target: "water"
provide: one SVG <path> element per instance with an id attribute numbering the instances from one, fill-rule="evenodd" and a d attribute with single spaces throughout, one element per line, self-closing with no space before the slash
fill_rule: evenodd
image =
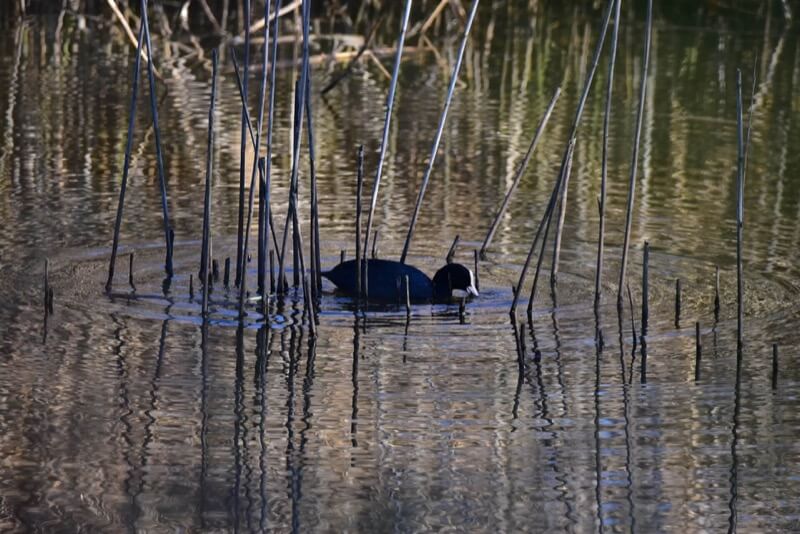
<path id="1" fill-rule="evenodd" d="M 552 185 L 594 42 L 599 11 L 540 4 L 536 13 L 522 3 L 483 5 L 412 248 L 411 261 L 432 274 L 457 233 L 463 239 L 456 259 L 469 264 L 557 85 L 565 92 L 480 271 L 481 295 L 460 319 L 457 306 L 415 306 L 409 323 L 402 308 L 373 309 L 358 319 L 348 298 L 324 294 L 318 340 L 311 342 L 295 293 L 266 328 L 255 311 L 240 325 L 234 312 L 235 291 L 216 287 L 211 324 L 203 328 L 198 303 L 188 298 L 188 277 L 199 261 L 209 79 L 208 64 L 176 54 L 158 64 L 169 91 L 159 94 L 171 212 L 176 232 L 176 276 L 166 297 L 162 293 L 163 233 L 146 91 L 140 103 L 115 297 L 102 294 L 124 149 L 132 53 L 103 19 L 48 15 L 4 19 L 0 42 L 0 425 L 0 530 L 80 530 L 473 531 L 721 531 L 733 526 L 747 532 L 800 530 L 798 332 L 800 169 L 797 86 L 800 81 L 800 41 L 775 10 L 657 12 L 629 271 L 638 334 L 642 241 L 651 242 L 651 319 L 643 374 L 643 347 L 633 342 L 630 310 L 620 320 L 614 306 L 641 55 L 643 12 L 624 8 L 612 131 L 602 351 L 598 353 L 592 301 L 604 86 L 608 68 L 603 61 L 581 126 L 569 198 L 556 307 L 543 279 L 532 325 L 509 323 L 511 292 Z M 356 146 L 365 143 L 369 184 L 375 164 L 387 81 L 370 66 L 314 102 L 324 266 L 334 265 L 342 248 L 352 257 Z M 458 46 L 458 25 L 431 33 L 437 51 L 411 55 L 405 60 L 376 220 L 381 257 L 399 255 L 447 84 L 448 62 Z M 216 258 L 235 256 L 240 112 L 231 70 L 226 65 L 220 89 L 212 230 Z M 755 61 L 758 85 L 745 197 L 746 342 L 737 379 L 735 300 L 735 68 L 743 67 L 747 96 Z M 292 67 L 281 67 L 274 189 L 278 221 L 283 219 L 288 180 Z M 41 275 L 45 256 L 51 260 L 56 313 L 44 323 L 41 310 Z M 126 297 L 127 252 L 135 248 L 137 299 Z M 701 321 L 703 352 L 700 381 L 695 382 L 694 321 Z M 714 266 L 721 266 L 722 316 L 713 319 Z M 780 381 L 775 391 L 771 384 L 771 343 L 780 345 Z M 674 283 L 683 282 L 682 315 L 675 326 Z M 390 43 L 396 23 L 390 17 L 377 42 Z M 330 77 L 326 64 L 313 71 L 317 89 Z M 291 43 L 280 51 L 285 62 L 293 55 Z M 308 211 L 305 181 L 301 209 Z"/>

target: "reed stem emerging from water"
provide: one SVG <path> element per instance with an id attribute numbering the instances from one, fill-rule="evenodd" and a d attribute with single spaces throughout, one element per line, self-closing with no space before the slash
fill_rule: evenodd
<path id="1" fill-rule="evenodd" d="M 738 155 L 737 156 L 737 195 L 736 230 L 737 292 L 737 351 L 740 358 L 743 345 L 744 289 L 742 256 L 744 213 L 744 159 L 745 155 L 743 131 L 742 86 L 741 70 L 737 70 L 736 86 Z"/>
<path id="2" fill-rule="evenodd" d="M 598 66 L 613 8 L 617 0 L 609 0 L 601 26 L 593 56 L 592 63 L 587 75 L 570 132 L 570 140 L 576 139 L 582 115 Z M 565 173 L 558 203 L 558 218 L 553 247 L 553 257 L 551 265 L 551 286 L 555 287 L 557 280 L 562 237 L 567 205 L 567 198 L 571 169 Z"/>
<path id="3" fill-rule="evenodd" d="M 112 288 L 119 242 L 119 237 L 129 172 L 135 122 L 141 60 L 141 53 L 144 35 L 144 25 L 142 21 L 140 25 L 133 76 L 126 145 L 123 166 L 122 180 L 119 194 L 119 198 L 115 222 L 111 255 L 109 265 L 108 277 L 105 288 L 106 292 L 110 292 Z"/>
<path id="4" fill-rule="evenodd" d="M 480 0 L 473 0 L 454 68 L 450 80 L 447 94 L 428 162 L 408 230 L 400 260 L 401 263 L 405 263 L 416 223 L 425 193 L 435 162 L 452 99 L 468 41 L 469 36 Z"/>
<path id="5" fill-rule="evenodd" d="M 251 11 L 250 0 L 244 0 L 244 25 L 248 29 L 244 37 L 244 45 L 242 81 L 242 100 L 241 123 L 240 157 L 239 180 L 238 211 L 237 246 L 237 256 L 235 286 L 239 286 L 242 280 L 243 258 L 245 195 L 245 167 L 247 138 L 246 133 L 246 120 L 248 96 L 250 52 L 250 19 Z"/>
<path id="6" fill-rule="evenodd" d="M 702 345 L 700 331 L 700 323 L 696 321 L 695 325 L 696 345 L 695 368 L 695 381 L 699 381 L 701 376 Z"/>
<path id="7" fill-rule="evenodd" d="M 635 134 L 631 160 L 631 164 L 626 212 L 626 219 L 622 255 L 622 259 L 619 277 L 617 306 L 622 308 L 623 290 L 626 282 L 628 253 L 629 247 L 636 187 L 636 180 L 638 165 L 641 136 L 645 104 L 652 34 L 652 21 L 653 15 L 652 0 L 648 0 L 647 16 L 643 59 L 638 110 Z"/>
<path id="8" fill-rule="evenodd" d="M 507 209 L 508 205 L 522 178 L 543 133 L 544 129 L 561 94 L 561 88 L 558 86 L 545 111 L 545 112 L 538 125 L 533 138 L 521 163 L 516 172 L 511 185 L 507 191 L 499 209 L 484 240 L 479 253 L 482 258 L 485 258 L 486 251 L 492 241 L 501 220 Z"/>
<path id="9" fill-rule="evenodd" d="M 361 232 L 362 199 L 363 179 L 363 170 L 364 154 L 363 145 L 359 145 L 357 152 L 357 179 L 356 202 L 356 227 L 355 244 L 356 256 L 357 278 L 357 302 L 359 302 L 363 294 L 362 265 Z"/>
<path id="10" fill-rule="evenodd" d="M 145 41 L 147 49 L 147 67 L 150 96 L 151 112 L 152 116 L 156 148 L 157 168 L 160 187 L 166 248 L 165 271 L 170 278 L 173 274 L 171 228 L 167 198 L 167 188 L 165 178 L 160 131 L 158 121 L 157 100 L 154 70 L 152 59 L 152 46 L 147 15 L 147 0 L 141 0 L 141 11 L 142 23 L 144 27 Z"/>
<path id="11" fill-rule="evenodd" d="M 642 319 L 641 321 L 642 337 L 646 336 L 649 322 L 649 260 L 650 250 L 649 243 L 645 240 L 644 247 L 642 273 Z"/>
<path id="12" fill-rule="evenodd" d="M 366 232 L 364 238 L 364 254 L 366 255 L 369 248 L 369 237 L 372 227 L 374 211 L 376 207 L 377 200 L 388 142 L 390 125 L 400 67 L 401 61 L 411 8 L 412 0 L 406 0 L 403 13 L 391 81 L 386 103 L 386 111 L 382 136 L 381 141 L 380 152 L 371 197 L 367 221 Z"/>
<path id="13" fill-rule="evenodd" d="M 202 305 L 202 313 L 204 317 L 208 315 L 209 269 L 211 261 L 210 240 L 210 228 L 211 208 L 214 138 L 214 114 L 216 97 L 217 81 L 218 52 L 215 48 L 212 52 L 212 69 L 211 94 L 208 117 L 208 131 L 205 188 L 201 258 L 200 275 L 203 290 Z"/>
<path id="14" fill-rule="evenodd" d="M 601 177 L 600 194 L 598 202 L 599 216 L 599 229 L 597 259 L 595 278 L 595 309 L 599 306 L 602 296 L 602 277 L 604 258 L 605 214 L 607 190 L 608 158 L 608 146 L 614 74 L 620 24 L 620 16 L 622 0 L 616 0 L 613 31 L 612 35 L 607 82 L 606 97 L 603 131 L 603 140 L 601 168 Z"/>
<path id="15" fill-rule="evenodd" d="M 307 78 L 309 74 L 309 50 L 310 0 L 304 0 L 302 12 L 302 32 L 303 36 L 302 53 L 302 63 L 300 79 L 296 85 L 295 124 L 293 135 L 293 144 L 289 200 L 289 204 L 283 232 L 281 247 L 279 256 L 278 285 L 278 292 L 282 294 L 285 290 L 284 276 L 285 268 L 285 255 L 290 222 L 295 220 L 296 203 L 300 152 L 299 148 L 301 137 L 305 96 L 307 85 Z M 299 230 L 295 222 L 295 238 Z"/>

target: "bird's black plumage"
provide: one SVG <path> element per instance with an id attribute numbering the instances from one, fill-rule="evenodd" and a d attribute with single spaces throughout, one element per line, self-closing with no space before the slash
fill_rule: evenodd
<path id="1" fill-rule="evenodd" d="M 401 301 L 405 299 L 405 276 L 409 278 L 409 292 L 411 300 L 415 302 L 448 300 L 454 290 L 461 290 L 476 297 L 478 293 L 474 286 L 472 272 L 461 264 L 448 264 L 438 271 L 432 280 L 424 273 L 415 267 L 394 261 L 375 259 L 363 260 L 365 271 L 361 276 L 367 280 L 367 296 L 370 300 L 383 301 Z M 321 274 L 332 282 L 339 290 L 352 295 L 357 295 L 357 264 L 354 259 L 339 264 L 329 271 Z"/>

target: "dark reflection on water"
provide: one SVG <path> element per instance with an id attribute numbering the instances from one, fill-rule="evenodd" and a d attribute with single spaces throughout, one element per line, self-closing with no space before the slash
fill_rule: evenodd
<path id="1" fill-rule="evenodd" d="M 576 149 L 557 299 L 541 290 L 532 322 L 508 323 L 511 291 L 553 180 L 593 45 L 599 11 L 550 3 L 496 2 L 483 5 L 412 249 L 413 261 L 430 273 L 439 266 L 455 233 L 462 236 L 461 260 L 469 263 L 556 86 L 565 91 L 481 271 L 481 294 L 460 320 L 457 306 L 415 306 L 410 321 L 401 308 L 371 309 L 363 318 L 344 297 L 324 295 L 319 339 L 308 337 L 300 299 L 295 294 L 265 328 L 255 313 L 237 326 L 232 289 L 214 287 L 211 324 L 200 321 L 198 301 L 188 298 L 188 275 L 197 269 L 209 80 L 204 64 L 176 56 L 158 64 L 168 90 L 159 95 L 172 212 L 175 218 L 177 274 L 165 296 L 162 291 L 160 202 L 147 106 L 140 106 L 121 242 L 137 249 L 136 297 L 101 295 L 124 149 L 131 50 L 98 19 L 47 15 L 0 20 L 0 428 L 0 530 L 83 530 L 512 531 L 796 530 L 800 528 L 800 412 L 797 362 L 800 216 L 798 129 L 800 42 L 777 9 L 702 9 L 687 18 L 670 3 L 657 16 L 644 129 L 642 170 L 633 226 L 632 303 L 620 317 L 613 305 L 592 311 L 603 103 L 599 90 L 592 91 Z M 355 146 L 366 143 L 368 170 L 376 161 L 386 80 L 369 66 L 314 103 L 324 264 L 332 265 L 343 247 L 352 255 Z M 457 43 L 455 24 L 431 34 L 438 51 L 411 55 L 404 64 L 377 219 L 382 257 L 400 252 Z M 612 124 L 606 290 L 613 302 L 640 66 L 642 11 L 624 8 Z M 740 360 L 736 355 L 734 240 L 735 68 L 749 72 L 755 62 L 758 84 L 746 193 L 747 342 Z M 236 89 L 228 67 L 220 88 L 213 228 L 218 259 L 235 254 L 239 135 Z M 292 67 L 279 70 L 274 196 L 279 220 L 287 194 Z M 640 341 L 640 242 L 652 243 L 650 321 L 646 339 Z M 57 313 L 42 324 L 39 276 L 45 255 L 52 259 Z M 699 382 L 694 380 L 694 320 L 700 320 L 704 349 Z M 713 315 L 714 265 L 722 267 L 722 312 L 718 322 Z M 770 389 L 771 343 L 781 345 L 779 388 Z M 681 328 L 674 328 L 674 286 L 679 277 L 684 288 Z M 330 75 L 325 65 L 314 68 L 317 87 Z M 603 61 L 594 86 L 602 89 L 607 72 Z M 285 61 L 293 54 L 291 43 L 280 51 Z M 388 28 L 377 39 L 390 43 Z"/>

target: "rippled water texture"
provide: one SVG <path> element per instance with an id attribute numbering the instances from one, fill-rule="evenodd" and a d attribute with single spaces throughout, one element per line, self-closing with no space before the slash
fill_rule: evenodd
<path id="1" fill-rule="evenodd" d="M 235 290 L 215 285 L 210 323 L 205 325 L 187 287 L 199 264 L 211 48 L 217 40 L 204 37 L 205 60 L 198 58 L 188 37 L 176 31 L 177 48 L 156 39 L 159 103 L 171 213 L 176 234 L 176 276 L 164 294 L 162 218 L 147 88 L 141 94 L 114 295 L 103 293 L 122 165 L 133 53 L 102 2 L 97 17 L 65 12 L 0 18 L 0 531 L 255 530 L 296 531 L 717 531 L 770 532 L 800 530 L 800 270 L 797 265 L 800 236 L 800 40 L 777 3 L 738 2 L 736 10 L 707 2 L 657 2 L 629 271 L 633 305 L 617 316 L 615 298 L 642 55 L 644 3 L 625 0 L 611 126 L 605 303 L 597 320 L 592 309 L 606 59 L 602 61 L 577 140 L 556 302 L 544 277 L 531 323 L 511 324 L 508 314 L 514 284 L 551 190 L 602 16 L 586 2 L 484 2 L 479 15 L 412 247 L 410 260 L 430 274 L 439 267 L 456 233 L 461 237 L 457 260 L 470 264 L 552 93 L 561 84 L 564 93 L 480 271 L 481 294 L 460 318 L 457 305 L 416 305 L 408 322 L 404 308 L 387 306 L 356 315 L 350 300 L 324 289 L 317 340 L 311 339 L 296 290 L 265 324 L 255 311 L 236 321 Z M 453 12 L 445 10 L 444 23 L 431 26 L 428 49 L 413 36 L 403 67 L 376 221 L 381 258 L 399 257 L 462 29 Z M 341 248 L 353 257 L 356 146 L 365 144 L 368 191 L 375 171 L 388 80 L 369 60 L 325 97 L 313 97 L 324 267 L 335 265 Z M 235 257 L 239 169 L 239 105 L 231 64 L 225 59 L 219 84 L 212 226 L 215 258 Z M 745 201 L 746 341 L 737 367 L 735 244 L 735 69 L 742 67 L 748 100 L 754 63 L 757 82 Z M 294 45 L 281 47 L 273 183 L 275 218 L 284 220 L 287 196 Z M 645 345 L 633 337 L 641 333 L 641 250 L 650 241 L 650 324 Z M 43 321 L 41 288 L 44 257 L 49 258 L 56 314 Z M 377 34 L 375 48 L 392 45 L 399 16 L 395 7 Z M 323 61 L 314 64 L 313 85 L 317 90 L 342 68 Z M 695 321 L 699 321 L 703 348 L 699 380 L 695 381 Z M 714 267 L 720 266 L 721 314 L 714 318 Z M 129 294 L 127 254 L 135 249 L 135 295 Z M 771 388 L 772 343 L 779 345 L 779 381 Z M 309 213 L 305 156 L 300 193 L 303 218 Z M 679 321 L 674 312 L 675 280 L 681 279 L 683 299 Z M 422 21 L 436 2 L 414 11 L 412 25 Z M 331 41 L 319 39 L 313 52 L 330 51 Z M 330 31 L 322 12 L 316 31 Z"/>

